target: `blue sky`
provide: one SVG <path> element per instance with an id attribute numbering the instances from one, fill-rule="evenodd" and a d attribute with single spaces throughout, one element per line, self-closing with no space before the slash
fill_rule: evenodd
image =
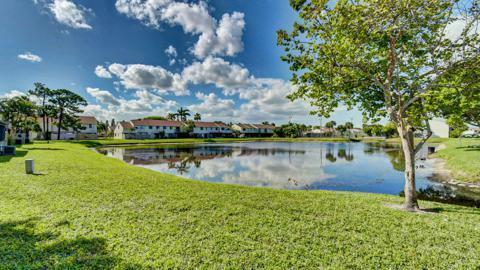
<path id="1" fill-rule="evenodd" d="M 33 82 L 42 82 L 51 88 L 65 88 L 73 90 L 86 98 L 90 104 L 85 110 L 101 119 L 128 119 L 151 115 L 163 115 L 182 106 L 202 114 L 204 119 L 243 122 L 273 121 L 277 123 L 284 123 L 290 120 L 318 125 L 319 119 L 308 115 L 308 103 L 300 101 L 293 103 L 285 99 L 285 95 L 292 90 L 288 66 L 280 61 L 281 49 L 276 46 L 276 30 L 290 27 L 297 16 L 285 0 L 220 0 L 202 1 L 150 0 L 4 0 L 0 13 L 1 33 L 0 68 L 0 96 L 13 95 L 32 87 Z M 360 125 L 362 119 L 358 112 L 347 112 L 340 110 L 331 117 L 339 122 L 353 120 Z"/>

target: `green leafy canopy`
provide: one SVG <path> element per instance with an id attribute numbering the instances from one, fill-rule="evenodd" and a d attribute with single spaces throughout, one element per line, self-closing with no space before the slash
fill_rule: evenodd
<path id="1" fill-rule="evenodd" d="M 349 107 L 358 106 L 369 120 L 381 117 L 388 117 L 395 122 L 413 128 L 425 128 L 424 120 L 437 116 L 449 117 L 453 115 L 459 115 L 466 121 L 471 121 L 472 116 L 478 115 L 480 99 L 479 88 L 479 53 L 480 43 L 477 29 L 479 16 L 478 1 L 438 0 L 340 0 L 335 3 L 327 0 L 290 0 L 291 5 L 299 14 L 299 19 L 293 26 L 292 31 L 278 30 L 278 44 L 285 49 L 285 55 L 281 58 L 288 63 L 293 73 L 292 81 L 298 88 L 288 97 L 293 99 L 308 99 L 317 110 L 311 113 L 329 116 L 341 102 Z"/>

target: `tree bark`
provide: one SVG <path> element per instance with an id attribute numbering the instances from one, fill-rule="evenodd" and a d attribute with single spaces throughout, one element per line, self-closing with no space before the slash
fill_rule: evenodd
<path id="1" fill-rule="evenodd" d="M 404 153 L 405 165 L 405 179 L 404 194 L 405 198 L 404 205 L 404 209 L 408 211 L 415 211 L 419 209 L 417 198 L 416 189 L 415 166 L 415 156 L 414 135 L 412 130 L 405 127 L 402 124 L 398 129 L 402 144 L 402 149 Z"/>
<path id="2" fill-rule="evenodd" d="M 43 130 L 43 139 L 46 140 L 47 135 L 46 126 L 46 122 L 45 107 L 45 103 L 46 95 L 44 92 L 43 96 L 42 105 L 42 116 L 43 128 L 42 132 Z"/>
<path id="3" fill-rule="evenodd" d="M 58 126 L 57 139 L 59 141 L 61 137 L 61 131 L 63 116 L 63 112 L 61 109 L 59 116 Z"/>

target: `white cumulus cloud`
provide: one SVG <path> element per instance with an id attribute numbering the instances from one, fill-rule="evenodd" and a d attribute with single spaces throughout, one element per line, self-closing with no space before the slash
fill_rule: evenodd
<path id="1" fill-rule="evenodd" d="M 99 65 L 95 67 L 95 73 L 98 77 L 103 78 L 112 78 L 112 74 L 103 66 Z"/>
<path id="2" fill-rule="evenodd" d="M 200 58 L 204 58 L 210 55 L 217 55 L 221 56 L 225 55 L 232 56 L 243 50 L 243 45 L 242 38 L 245 25 L 244 14 L 239 12 L 235 12 L 231 14 L 224 14 L 219 22 L 209 14 L 208 7 L 205 1 L 200 1 L 196 3 L 189 3 L 170 0 L 117 0 L 116 5 L 117 11 L 130 17 L 139 20 L 146 25 L 159 29 L 162 23 L 181 26 L 185 32 L 194 35 L 199 35 L 199 38 L 193 49 L 194 55 Z"/>
<path id="3" fill-rule="evenodd" d="M 244 68 L 239 65 L 230 63 L 220 58 L 208 57 L 202 62 L 195 62 L 191 65 L 184 68 L 182 75 L 184 80 L 196 84 L 213 84 L 220 88 L 227 89 L 231 89 L 248 86 L 253 77 L 250 76 L 248 69 Z"/>
<path id="4" fill-rule="evenodd" d="M 189 93 L 180 75 L 171 72 L 159 66 L 155 66 L 139 64 L 124 65 L 115 63 L 108 67 L 109 72 L 119 78 L 121 83 L 125 88 L 139 90 L 152 89 L 161 92 L 171 92 L 177 95 L 185 95 Z"/>
<path id="5" fill-rule="evenodd" d="M 205 118 L 214 120 L 223 117 L 231 117 L 234 115 L 235 103 L 232 99 L 225 99 L 219 98 L 216 94 L 212 93 L 206 94 L 201 92 L 197 92 L 196 95 L 197 98 L 202 101 L 201 103 L 192 105 L 188 107 L 192 112 L 199 113 Z"/>
<path id="6" fill-rule="evenodd" d="M 42 62 L 43 59 L 41 57 L 30 52 L 27 52 L 23 54 L 19 54 L 17 57 L 20 59 L 32 62 Z"/>
<path id="7" fill-rule="evenodd" d="M 48 4 L 48 8 L 54 16 L 56 20 L 60 23 L 76 29 L 92 29 L 91 25 L 88 24 L 85 15 L 87 9 L 80 5 L 77 6 L 75 3 L 69 0 L 54 0 L 52 3 Z"/>
<path id="8" fill-rule="evenodd" d="M 120 103 L 109 91 L 98 89 L 100 88 L 95 88 L 87 87 L 86 90 L 88 94 L 89 94 L 97 100 L 104 104 L 115 105 L 113 106 L 118 106 L 121 104 Z"/>

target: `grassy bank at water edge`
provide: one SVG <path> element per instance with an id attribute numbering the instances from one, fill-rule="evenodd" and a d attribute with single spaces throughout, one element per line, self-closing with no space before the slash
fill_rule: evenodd
<path id="1" fill-rule="evenodd" d="M 480 210 L 476 209 L 421 201 L 421 206 L 433 209 L 437 214 L 423 214 L 409 213 L 389 208 L 385 204 L 401 204 L 402 197 L 344 192 L 278 190 L 209 183 L 184 179 L 132 166 L 99 154 L 80 144 L 63 142 L 37 143 L 19 148 L 17 157 L 0 157 L 0 269 L 28 269 L 67 268 L 71 269 L 138 268 L 260 268 L 403 269 L 475 269 L 480 267 Z M 24 163 L 27 158 L 35 159 L 38 175 L 24 175 Z"/>

